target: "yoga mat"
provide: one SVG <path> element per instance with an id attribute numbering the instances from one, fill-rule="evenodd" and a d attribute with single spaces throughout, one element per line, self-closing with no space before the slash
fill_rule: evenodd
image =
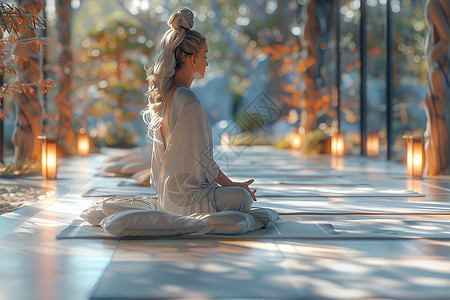
<path id="1" fill-rule="evenodd" d="M 194 238 L 207 239 L 211 238 L 214 239 L 240 239 L 281 238 L 298 237 L 299 235 L 303 237 L 310 237 L 325 236 L 325 232 L 315 224 L 305 224 L 297 229 L 303 232 L 293 233 L 292 237 L 290 232 L 288 236 L 282 234 L 278 227 L 283 222 L 277 222 L 277 225 L 266 229 L 262 229 L 238 235 L 188 235 L 169 237 L 118 237 L 111 235 L 103 230 L 103 228 L 99 226 L 93 226 L 83 220 L 77 219 L 64 229 L 57 235 L 57 239 L 123 239 L 153 240 L 156 239 L 173 239 L 186 238 L 190 239 Z M 285 224 L 280 226 L 285 227 Z"/>
<path id="2" fill-rule="evenodd" d="M 98 172 L 98 173 L 93 176 L 95 177 L 99 177 L 116 178 L 127 178 L 130 176 L 125 176 L 121 174 L 118 174 L 110 172 Z"/>
<path id="3" fill-rule="evenodd" d="M 293 163 L 285 162 L 279 165 L 261 164 L 260 165 L 254 164 L 237 164 L 234 162 L 228 166 L 227 171 L 232 172 L 239 172 L 239 171 L 243 172 L 247 171 L 248 172 L 256 172 L 270 170 L 270 171 L 293 172 L 318 172 L 316 171 L 325 172 L 336 172 L 331 166 L 321 165 L 300 165 Z"/>
<path id="4" fill-rule="evenodd" d="M 383 187 L 372 187 L 374 186 L 366 187 L 356 186 L 354 187 L 317 187 L 309 188 L 314 190 L 319 196 L 328 197 L 425 197 L 425 195 L 410 190 L 404 189 L 391 189 Z"/>
<path id="5" fill-rule="evenodd" d="M 124 180 L 120 181 L 117 185 L 118 187 L 122 187 L 127 186 L 125 187 L 138 186 L 142 187 L 146 185 L 144 185 L 140 183 L 135 180 Z"/>
<path id="6" fill-rule="evenodd" d="M 257 190 L 257 197 L 309 197 L 313 196 L 328 197 L 424 197 L 424 195 L 411 191 L 403 189 L 386 189 L 363 186 L 349 187 L 336 187 L 312 186 L 314 187 L 302 186 L 299 187 L 295 186 L 277 185 L 267 186 L 251 184 L 251 186 Z M 142 186 L 118 186 L 114 187 L 95 187 L 85 192 L 82 196 L 85 197 L 104 197 L 116 195 L 139 196 L 156 195 L 156 191 L 152 187 Z"/>
<path id="7" fill-rule="evenodd" d="M 260 185 L 252 184 L 251 187 L 257 189 L 257 197 L 309 197 L 313 196 L 328 197 L 425 197 L 422 194 L 412 191 L 404 189 L 390 189 L 364 186 L 344 187 L 338 186 L 334 187 L 322 186 L 297 186 L 275 185 Z M 144 196 L 151 195 L 156 195 L 156 191 L 152 187 L 142 186 L 118 186 L 114 187 L 93 187 L 82 195 L 84 197 L 105 197 L 115 195 Z"/>
<path id="8" fill-rule="evenodd" d="M 273 186 L 268 186 L 254 185 L 250 185 L 251 189 L 257 189 L 256 196 L 259 197 L 297 197 L 295 198 L 318 196 L 318 194 L 311 190 L 306 190 L 301 187 Z"/>
<path id="9" fill-rule="evenodd" d="M 246 177 L 253 176 L 250 178 L 266 178 L 268 177 L 274 179 L 278 179 L 278 177 L 287 175 L 292 178 L 313 178 L 322 179 L 332 177 L 343 177 L 345 176 L 338 172 L 327 171 L 329 172 L 319 171 L 307 171 L 309 170 L 301 171 L 302 170 L 296 171 L 282 171 L 272 170 L 265 168 L 264 170 L 254 171 L 238 171 L 228 170 L 227 168 L 223 168 L 224 173 L 229 177 Z"/>
<path id="10" fill-rule="evenodd" d="M 361 186 L 344 187 L 338 186 L 334 187 L 322 186 L 297 186 L 275 185 L 262 185 L 254 183 L 251 185 L 252 189 L 257 189 L 256 197 L 306 197 L 310 196 L 331 197 L 424 197 L 424 195 L 416 192 L 404 189 L 390 189 L 381 187 Z"/>
<path id="11" fill-rule="evenodd" d="M 134 196 L 149 196 L 156 195 L 156 191 L 152 187 L 146 186 L 124 186 L 116 187 L 118 186 L 112 187 L 95 187 L 90 189 L 83 194 L 82 193 L 82 197 L 105 197 L 117 195 Z"/>
<path id="12" fill-rule="evenodd" d="M 250 178 L 254 178 L 255 180 L 250 187 L 254 185 L 270 186 L 275 185 L 285 185 L 308 186 L 347 186 L 364 185 L 368 185 L 368 183 L 364 181 L 360 180 L 356 178 L 346 179 L 348 178 L 332 177 L 292 177 L 283 175 L 272 178 L 247 177 L 240 177 L 232 176 L 231 180 L 241 182 L 249 180 Z"/>
<path id="13" fill-rule="evenodd" d="M 318 225 L 329 234 L 339 236 L 362 238 L 366 237 L 385 238 L 423 238 L 450 239 L 450 218 L 443 218 L 435 220 L 433 218 L 430 220 L 425 216 L 418 217 L 417 220 L 410 220 L 411 216 L 392 216 L 380 216 L 367 218 L 364 216 L 334 216 L 325 220 L 319 221 L 315 221 L 312 217 L 308 223 L 303 216 L 284 216 L 283 219 L 287 221 L 301 222 L 302 224 L 309 223 L 313 223 Z"/>
<path id="14" fill-rule="evenodd" d="M 57 235 L 57 239 L 78 239 L 82 238 L 99 239 L 132 239 L 145 240 L 174 239 L 236 239 L 240 240 L 253 239 L 412 239 L 419 238 L 450 239 L 450 221 L 424 221 L 400 220 L 391 218 L 365 219 L 364 218 L 349 220 L 344 217 L 340 220 L 319 221 L 315 222 L 309 221 L 302 221 L 302 216 L 288 216 L 286 220 L 281 220 L 275 223 L 272 227 L 238 235 L 195 235 L 195 234 L 172 237 L 118 237 L 108 234 L 100 226 L 93 226 L 82 220 L 75 220 Z"/>
<path id="15" fill-rule="evenodd" d="M 426 201 L 424 197 L 416 198 L 407 198 L 403 199 L 398 197 L 375 198 L 367 197 L 358 198 L 354 197 L 345 198 L 341 197 L 306 197 L 302 198 L 286 197 L 259 197 L 257 192 L 257 201 L 252 205 L 274 209 L 280 214 L 349 214 L 353 213 L 372 214 L 442 214 L 446 214 L 450 213 L 450 202 Z"/>
<path id="16" fill-rule="evenodd" d="M 288 221 L 300 221 L 303 223 L 333 223 L 345 220 L 353 222 L 362 220 L 362 222 L 369 221 L 385 222 L 388 223 L 393 220 L 405 222 L 405 224 L 410 224 L 418 222 L 447 222 L 450 226 L 450 215 L 446 214 L 417 214 L 413 215 L 409 214 L 395 214 L 391 215 L 385 214 L 363 214 L 347 214 L 349 215 L 342 214 L 320 215 L 308 215 L 281 215 L 281 219 Z"/>

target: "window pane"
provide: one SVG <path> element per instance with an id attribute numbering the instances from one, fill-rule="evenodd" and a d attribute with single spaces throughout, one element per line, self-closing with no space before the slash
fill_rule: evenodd
<path id="1" fill-rule="evenodd" d="M 367 88 L 366 125 L 366 152 L 368 156 L 376 156 L 376 146 L 378 143 L 380 152 L 379 157 L 386 158 L 386 64 L 386 3 L 379 1 L 367 1 L 367 24 L 366 28 L 367 40 L 367 80 L 366 84 Z"/>
<path id="2" fill-rule="evenodd" d="M 427 68 L 424 53 L 426 28 L 426 24 L 424 18 L 424 10 L 425 0 L 392 0 L 393 22 L 393 97 L 392 101 L 393 107 L 393 145 L 392 152 L 394 160 L 404 160 L 406 151 L 405 142 L 402 137 L 407 132 L 423 135 L 426 122 L 426 116 L 424 110 L 424 102 L 427 86 Z"/>
<path id="3" fill-rule="evenodd" d="M 341 37 L 340 35 L 341 58 L 340 64 L 341 74 L 341 128 L 343 132 L 345 141 L 345 147 L 349 148 L 351 154 L 360 154 L 360 62 L 359 47 L 360 49 L 359 33 L 360 15 L 359 0 L 346 0 L 341 2 L 340 15 Z"/>

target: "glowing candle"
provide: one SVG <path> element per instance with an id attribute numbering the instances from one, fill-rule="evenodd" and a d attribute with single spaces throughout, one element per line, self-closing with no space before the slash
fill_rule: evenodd
<path id="1" fill-rule="evenodd" d="M 407 175 L 414 177 L 422 177 L 424 156 L 422 138 L 420 137 L 405 136 L 407 143 Z"/>
<path id="2" fill-rule="evenodd" d="M 57 161 L 58 153 L 57 138 L 50 138 L 43 136 L 38 137 L 41 141 L 41 161 L 42 165 L 41 172 L 42 176 L 48 179 L 57 179 L 57 169 L 58 165 Z"/>
<path id="3" fill-rule="evenodd" d="M 81 156 L 86 156 L 89 154 L 90 150 L 90 141 L 89 136 L 84 128 L 82 128 L 79 130 L 78 139 L 77 137 L 78 154 Z"/>
<path id="4" fill-rule="evenodd" d="M 41 173 L 42 177 L 47 177 L 47 170 L 46 165 L 47 167 L 47 162 L 46 139 L 48 139 L 44 136 L 40 136 L 38 137 L 41 141 Z"/>
<path id="5" fill-rule="evenodd" d="M 225 132 L 221 134 L 221 145 L 224 146 L 228 145 L 230 144 L 229 140 L 229 136 L 227 132 Z"/>
<path id="6" fill-rule="evenodd" d="M 331 137 L 331 154 L 334 156 L 343 156 L 344 154 L 344 139 L 342 133 L 339 133 Z"/>
<path id="7" fill-rule="evenodd" d="M 367 138 L 366 145 L 366 151 L 367 155 L 373 157 L 377 157 L 379 153 L 379 139 L 378 134 L 369 134 Z"/>
<path id="8" fill-rule="evenodd" d="M 293 132 L 291 132 L 289 136 L 291 145 L 292 150 L 293 149 L 300 149 L 301 147 L 301 136 L 299 132 L 295 131 Z"/>

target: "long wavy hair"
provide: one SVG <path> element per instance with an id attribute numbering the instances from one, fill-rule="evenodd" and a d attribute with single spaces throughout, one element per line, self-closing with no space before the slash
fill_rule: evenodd
<path id="1" fill-rule="evenodd" d="M 187 56 L 192 55 L 198 55 L 206 38 L 199 32 L 192 29 L 194 22 L 194 16 L 191 10 L 187 8 L 181 8 L 172 13 L 167 23 L 171 29 L 166 31 L 159 44 L 158 54 L 155 56 L 154 63 L 151 67 L 146 70 L 148 85 L 148 105 L 142 112 L 143 121 L 148 125 L 148 135 L 153 141 L 155 130 L 159 129 L 162 123 L 167 94 L 173 85 L 175 73 L 182 67 Z"/>

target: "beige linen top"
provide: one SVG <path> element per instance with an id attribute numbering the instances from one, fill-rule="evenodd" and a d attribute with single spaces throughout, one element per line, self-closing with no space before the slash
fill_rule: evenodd
<path id="1" fill-rule="evenodd" d="M 152 167 L 151 184 L 157 192 L 160 207 L 164 210 L 184 215 L 189 215 L 196 212 L 201 213 L 207 213 L 216 212 L 216 207 L 212 192 L 218 187 L 212 184 L 219 174 L 219 168 L 213 158 L 213 147 L 210 123 L 201 104 L 193 92 L 187 88 L 179 87 L 175 92 L 170 105 L 167 140 L 166 142 L 161 128 L 155 130 L 153 144 L 151 169 Z"/>

